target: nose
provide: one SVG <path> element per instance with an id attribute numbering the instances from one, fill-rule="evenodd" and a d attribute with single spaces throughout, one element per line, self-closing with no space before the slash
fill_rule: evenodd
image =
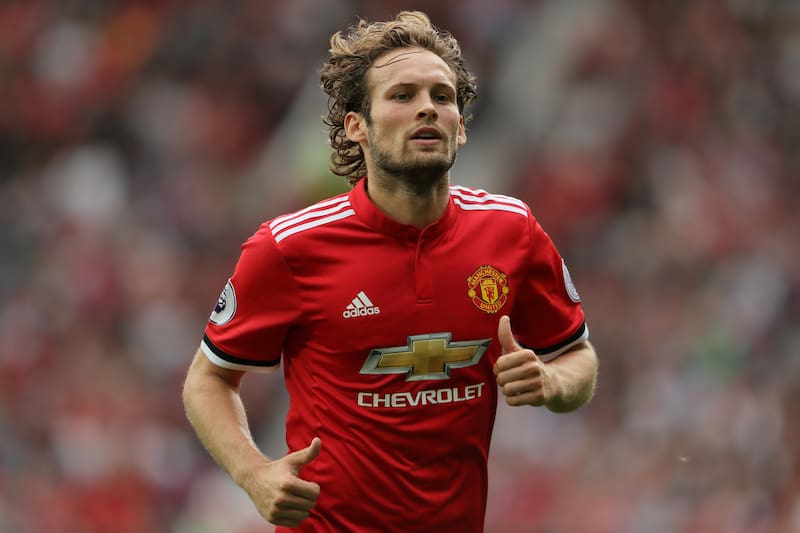
<path id="1" fill-rule="evenodd" d="M 428 95 L 424 95 L 420 100 L 420 104 L 419 108 L 417 112 L 417 117 L 420 119 L 432 118 L 434 119 L 438 117 L 438 112 L 435 105 L 433 99 Z"/>

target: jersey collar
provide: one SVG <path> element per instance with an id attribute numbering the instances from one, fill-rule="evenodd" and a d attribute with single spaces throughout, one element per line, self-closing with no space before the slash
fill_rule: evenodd
<path id="1" fill-rule="evenodd" d="M 356 214 L 357 218 L 370 227 L 380 232 L 400 238 L 417 241 L 423 232 L 428 236 L 433 236 L 443 233 L 453 224 L 457 212 L 451 194 L 444 212 L 436 221 L 422 229 L 409 225 L 399 223 L 382 212 L 372 201 L 367 194 L 366 189 L 367 178 L 363 177 L 350 192 L 350 202 Z"/>

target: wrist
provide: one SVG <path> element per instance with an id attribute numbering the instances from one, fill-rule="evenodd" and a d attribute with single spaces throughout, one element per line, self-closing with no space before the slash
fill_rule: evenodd
<path id="1" fill-rule="evenodd" d="M 261 455 L 246 461 L 241 461 L 229 470 L 229 474 L 231 478 L 235 483 L 249 493 L 254 480 L 258 478 L 258 471 L 269 466 L 272 461 Z"/>

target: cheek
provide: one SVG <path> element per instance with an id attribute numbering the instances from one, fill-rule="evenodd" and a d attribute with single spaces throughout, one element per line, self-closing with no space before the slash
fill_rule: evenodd
<path id="1" fill-rule="evenodd" d="M 449 125 L 455 136 L 459 137 L 459 142 L 461 141 L 460 137 L 463 136 L 464 132 L 462 125 L 461 115 L 456 111 L 447 113 L 447 115 L 442 117 L 444 122 Z"/>
<path id="2" fill-rule="evenodd" d="M 395 133 L 401 131 L 403 128 L 403 117 L 398 113 L 392 113 L 386 115 L 382 124 L 382 130 L 387 133 Z"/>
<path id="3" fill-rule="evenodd" d="M 381 117 L 374 117 L 370 128 L 373 134 L 373 139 L 380 143 L 393 142 L 392 138 L 399 129 L 398 120 L 393 114 L 384 113 L 379 116 Z"/>
<path id="4" fill-rule="evenodd" d="M 404 108 L 402 106 L 389 104 L 387 105 L 373 105 L 371 116 L 373 123 L 380 124 L 383 129 L 399 122 L 403 119 Z"/>

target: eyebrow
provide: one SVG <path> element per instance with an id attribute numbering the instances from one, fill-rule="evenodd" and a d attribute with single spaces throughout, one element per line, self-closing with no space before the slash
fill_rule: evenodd
<path id="1" fill-rule="evenodd" d="M 384 91 L 388 92 L 396 89 L 403 88 L 414 88 L 419 86 L 421 84 L 414 82 L 396 82 L 386 87 Z M 435 82 L 432 86 L 435 89 L 446 89 L 451 92 L 456 93 L 456 88 L 450 83 Z"/>

